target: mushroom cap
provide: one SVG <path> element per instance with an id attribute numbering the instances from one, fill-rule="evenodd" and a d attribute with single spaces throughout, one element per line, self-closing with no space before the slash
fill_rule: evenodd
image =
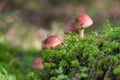
<path id="1" fill-rule="evenodd" d="M 54 35 L 49 37 L 43 41 L 43 49 L 49 49 L 53 47 L 55 47 L 61 44 L 62 42 L 62 40 L 56 35 Z"/>
<path id="2" fill-rule="evenodd" d="M 44 61 L 41 59 L 36 59 L 35 61 L 34 59 L 33 66 L 31 66 L 35 69 L 44 69 Z"/>
<path id="3" fill-rule="evenodd" d="M 66 26 L 65 26 L 63 30 L 65 34 L 66 33 L 73 32 L 75 31 L 74 24 L 75 26 L 75 20 L 72 20 L 68 22 Z"/>
<path id="4" fill-rule="evenodd" d="M 76 20 L 76 24 L 78 27 L 79 28 L 86 28 L 92 25 L 93 24 L 93 20 L 86 14 L 79 14 L 81 15 L 77 16 L 75 20 Z"/>

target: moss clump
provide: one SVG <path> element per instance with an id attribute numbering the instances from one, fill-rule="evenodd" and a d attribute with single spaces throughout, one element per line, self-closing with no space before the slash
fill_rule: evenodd
<path id="1" fill-rule="evenodd" d="M 74 34 L 66 35 L 65 34 L 65 39 L 63 44 L 62 45 L 52 49 L 48 49 L 44 50 L 40 56 L 45 62 L 45 69 L 43 70 L 37 71 L 39 70 L 35 70 L 34 78 L 40 80 L 79 80 L 119 80 L 120 78 L 119 73 L 120 55 L 120 44 L 119 40 L 120 36 L 120 28 L 118 27 L 114 27 L 116 28 L 111 28 L 104 32 L 96 36 L 93 34 L 87 37 L 87 36 L 83 39 L 79 38 L 79 36 Z"/>

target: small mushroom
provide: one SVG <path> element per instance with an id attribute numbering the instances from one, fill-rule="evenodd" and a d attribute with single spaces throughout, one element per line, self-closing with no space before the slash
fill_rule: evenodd
<path id="1" fill-rule="evenodd" d="M 75 20 L 75 26 L 74 26 L 78 33 L 81 37 L 84 37 L 84 29 L 90 27 L 93 23 L 92 19 L 86 14 L 82 14 L 78 16 L 77 16 Z"/>
<path id="2" fill-rule="evenodd" d="M 45 49 L 49 49 L 57 46 L 61 44 L 62 42 L 62 40 L 56 35 L 54 35 L 49 37 L 43 41 L 43 45 L 42 48 Z"/>
<path id="3" fill-rule="evenodd" d="M 69 22 L 68 23 L 64 28 L 64 32 L 65 34 L 70 32 L 74 32 L 80 35 L 80 37 L 84 37 L 84 29 L 91 26 L 93 23 L 92 19 L 86 14 L 82 14 L 78 16 L 74 19 L 76 20 L 72 20 Z"/>
<path id="4" fill-rule="evenodd" d="M 41 59 L 37 59 L 35 60 L 34 61 L 32 67 L 35 69 L 44 69 L 44 61 Z"/>
<path id="5" fill-rule="evenodd" d="M 66 26 L 65 26 L 63 30 L 65 34 L 69 33 L 70 32 L 75 32 L 75 27 L 74 29 L 75 24 L 75 20 L 72 20 L 68 22 Z"/>

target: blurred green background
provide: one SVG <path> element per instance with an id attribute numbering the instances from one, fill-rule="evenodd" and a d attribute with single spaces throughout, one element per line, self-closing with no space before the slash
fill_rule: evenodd
<path id="1" fill-rule="evenodd" d="M 60 36 L 61 37 L 63 37 L 63 28 L 67 23 L 69 21 L 74 18 L 81 13 L 86 13 L 90 15 L 94 21 L 94 23 L 91 27 L 91 28 L 86 29 L 86 34 L 93 31 L 98 32 L 100 32 L 105 27 L 101 24 L 104 24 L 105 20 L 105 19 L 109 19 L 109 21 L 116 25 L 120 25 L 120 0 L 0 0 L 0 42 L 7 42 L 13 45 L 21 46 L 26 49 L 31 48 L 41 49 L 41 42 L 48 36 L 56 34 Z"/>

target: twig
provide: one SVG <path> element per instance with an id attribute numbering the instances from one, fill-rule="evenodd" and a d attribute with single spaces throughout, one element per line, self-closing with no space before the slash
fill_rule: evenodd
<path id="1" fill-rule="evenodd" d="M 109 73 L 111 69 L 111 64 L 108 68 L 108 69 L 105 74 L 104 77 L 104 79 L 102 80 L 107 80 L 107 79 L 109 75 Z"/>
<path id="2" fill-rule="evenodd" d="M 98 60 L 98 59 L 97 57 L 93 65 L 91 71 L 90 69 L 89 78 L 90 80 L 90 76 L 92 78 L 93 71 L 95 68 L 95 66 Z"/>

